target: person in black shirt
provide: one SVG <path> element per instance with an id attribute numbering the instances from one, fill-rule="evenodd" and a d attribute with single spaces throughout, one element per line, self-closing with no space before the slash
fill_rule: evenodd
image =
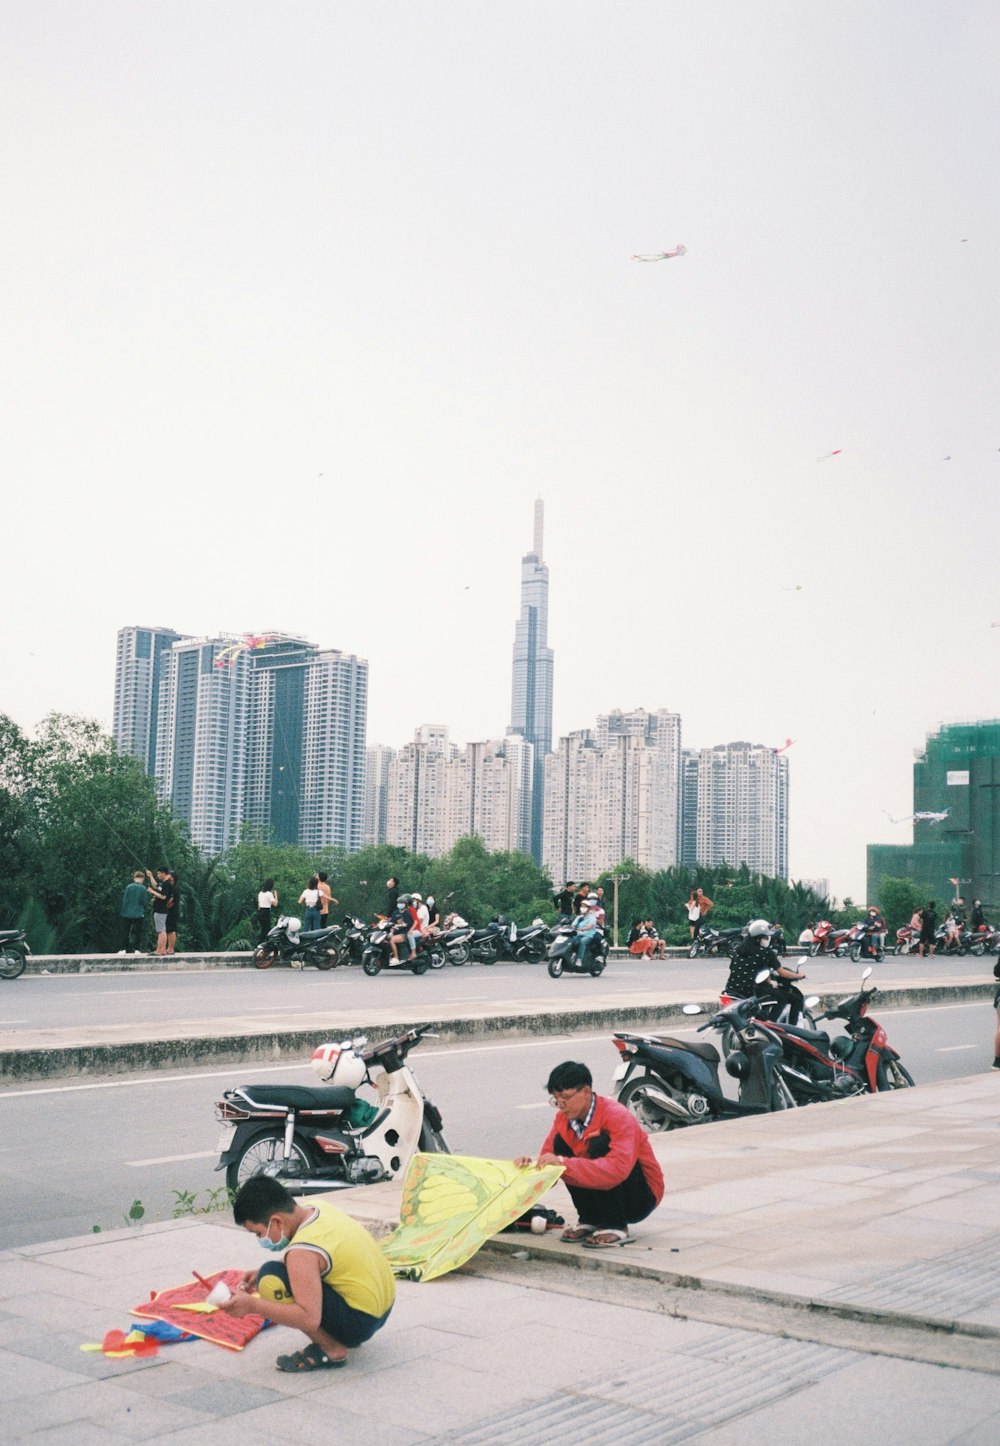
<path id="1" fill-rule="evenodd" d="M 393 875 L 386 881 L 387 893 L 386 905 L 383 911 L 385 917 L 392 919 L 396 912 L 399 893 L 398 879 Z"/>
<path id="2" fill-rule="evenodd" d="M 770 929 L 766 920 L 755 920 L 750 923 L 747 934 L 732 955 L 729 975 L 723 992 L 735 998 L 773 999 L 781 1004 L 789 1003 L 789 1024 L 796 1025 L 804 1003 L 802 994 L 791 982 L 805 977 L 802 973 L 788 968 L 770 945 Z M 766 981 L 756 984 L 756 976 L 764 969 L 769 970 L 774 980 L 773 984 Z"/>
<path id="3" fill-rule="evenodd" d="M 969 922 L 969 927 L 974 933 L 986 929 L 987 925 L 981 900 L 975 898 Z"/>
<path id="4" fill-rule="evenodd" d="M 937 918 L 934 900 L 929 902 L 921 912 L 921 924 L 918 951 L 919 957 L 924 957 L 925 945 L 929 950 L 928 957 L 933 958 L 935 946 L 937 925 Z"/>
<path id="5" fill-rule="evenodd" d="M 562 891 L 553 896 L 553 902 L 561 917 L 565 922 L 571 918 L 574 911 L 574 881 L 567 881 Z"/>

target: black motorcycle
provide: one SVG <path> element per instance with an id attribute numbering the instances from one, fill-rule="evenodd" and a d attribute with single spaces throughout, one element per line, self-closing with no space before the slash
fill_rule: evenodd
<path id="1" fill-rule="evenodd" d="M 292 968 L 313 965 L 322 971 L 332 969 L 342 962 L 340 947 L 341 925 L 332 925 L 320 930 L 301 931 L 299 919 L 282 916 L 254 951 L 253 962 L 258 969 L 268 968 L 275 964 L 289 964 Z"/>
<path id="2" fill-rule="evenodd" d="M 25 971 L 27 955 L 30 951 L 24 930 L 0 930 L 0 978 L 10 980 L 18 978 Z"/>
<path id="3" fill-rule="evenodd" d="M 510 953 L 515 961 L 524 962 L 537 962 L 544 958 L 554 933 L 548 926 L 539 923 L 518 930 L 510 945 Z"/>
<path id="4" fill-rule="evenodd" d="M 756 999 L 738 999 L 699 1028 L 732 1033 L 739 1045 L 726 1060 L 726 1070 L 739 1081 L 739 1100 L 730 1099 L 723 1093 L 719 1080 L 720 1054 L 711 1043 L 689 1042 L 672 1037 L 616 1033 L 612 1039 L 622 1058 L 614 1077 L 615 1098 L 633 1112 L 646 1130 L 652 1132 L 784 1109 L 792 1102 L 776 1071 L 782 1056 L 782 1045 L 753 1023 Z M 685 1006 L 685 1013 L 700 1013 L 698 1006 Z"/>
<path id="5" fill-rule="evenodd" d="M 486 964 L 492 965 L 505 956 L 511 943 L 512 922 L 502 916 L 497 916 L 484 927 L 473 930 L 469 943 L 471 959 Z"/>
<path id="6" fill-rule="evenodd" d="M 415 949 L 411 950 L 408 940 L 405 936 L 397 942 L 397 958 L 393 957 L 389 937 L 393 927 L 387 923 L 372 930 L 362 958 L 362 969 L 367 976 L 375 977 L 384 970 L 408 970 L 417 975 L 422 975 L 432 968 L 441 968 L 445 962 L 445 953 L 436 939 L 430 934 L 418 937 Z"/>
<path id="7" fill-rule="evenodd" d="M 579 937 L 573 925 L 564 925 L 556 928 L 547 952 L 549 976 L 557 979 L 565 972 L 587 974 L 596 977 L 602 973 L 607 963 L 608 943 L 605 934 L 599 929 L 592 930 L 587 937 L 587 947 L 581 960 L 578 950 Z"/>
<path id="8" fill-rule="evenodd" d="M 729 956 L 744 932 L 739 927 L 722 930 L 711 928 L 702 928 L 697 936 L 692 942 L 689 949 L 689 957 L 694 958 L 710 956 Z"/>
<path id="9" fill-rule="evenodd" d="M 472 925 L 464 925 L 438 933 L 436 939 L 444 955 L 443 961 L 456 966 L 466 965 L 472 957 L 471 942 L 474 932 Z"/>

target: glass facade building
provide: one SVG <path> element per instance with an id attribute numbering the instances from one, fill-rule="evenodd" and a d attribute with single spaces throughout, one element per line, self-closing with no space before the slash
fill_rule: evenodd
<path id="1" fill-rule="evenodd" d="M 552 748 L 553 654 L 547 643 L 549 572 L 542 558 L 544 514 L 544 503 L 537 498 L 534 508 L 533 550 L 523 557 L 521 569 L 520 615 L 515 627 L 513 654 L 511 718 L 509 732 L 519 736 L 533 746 L 533 772 L 531 798 L 530 852 L 537 863 L 542 860 L 545 758 Z"/>

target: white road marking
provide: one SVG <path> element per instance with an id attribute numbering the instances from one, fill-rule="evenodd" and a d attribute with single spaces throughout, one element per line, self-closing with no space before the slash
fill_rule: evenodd
<path id="1" fill-rule="evenodd" d="M 971 1044 L 965 1044 L 947 1047 L 938 1047 L 934 1052 L 955 1052 L 965 1050 L 979 1049 L 981 1046 L 976 1042 Z"/>
<path id="2" fill-rule="evenodd" d="M 141 1160 L 126 1161 L 125 1164 L 131 1167 L 138 1167 L 155 1166 L 170 1163 L 174 1163 L 207 1158 L 217 1158 L 218 1151 L 202 1151 L 192 1153 L 145 1159 Z"/>

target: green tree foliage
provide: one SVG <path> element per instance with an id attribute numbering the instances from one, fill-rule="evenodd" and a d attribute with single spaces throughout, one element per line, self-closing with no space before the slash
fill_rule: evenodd
<path id="1" fill-rule="evenodd" d="M 893 938 L 898 929 L 909 922 L 915 910 L 922 907 L 927 901 L 925 895 L 913 880 L 904 878 L 883 877 L 880 881 L 878 892 L 878 904 L 885 920 L 889 937 Z"/>

